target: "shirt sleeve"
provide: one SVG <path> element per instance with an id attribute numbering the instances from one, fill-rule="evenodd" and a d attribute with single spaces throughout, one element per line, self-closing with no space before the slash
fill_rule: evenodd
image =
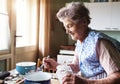
<path id="1" fill-rule="evenodd" d="M 97 52 L 100 63 L 105 70 L 108 75 L 109 75 L 115 72 L 120 70 L 120 51 L 113 45 L 111 41 L 104 39 L 99 39 L 98 41 L 97 48 Z"/>

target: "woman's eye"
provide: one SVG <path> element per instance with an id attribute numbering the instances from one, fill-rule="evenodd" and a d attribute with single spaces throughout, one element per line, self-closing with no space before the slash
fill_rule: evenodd
<path id="1" fill-rule="evenodd" d="M 70 24 L 66 27 L 70 28 L 74 25 Z"/>

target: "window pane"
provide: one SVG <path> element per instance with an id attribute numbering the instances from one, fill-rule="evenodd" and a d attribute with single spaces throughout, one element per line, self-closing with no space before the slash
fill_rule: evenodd
<path id="1" fill-rule="evenodd" d="M 16 34 L 18 36 L 23 36 L 21 37 L 17 37 L 16 40 L 16 47 L 20 47 L 34 45 L 36 44 L 36 22 L 37 24 L 36 19 L 36 13 L 35 9 L 36 10 L 35 6 L 32 5 L 34 4 L 30 2 L 33 0 L 16 0 L 16 7 L 17 11 L 16 9 L 17 16 L 16 14 L 17 18 L 17 25 L 16 23 L 17 27 Z"/>
<path id="2" fill-rule="evenodd" d="M 10 40 L 10 36 L 9 25 L 9 21 L 8 23 L 9 19 L 8 21 L 8 16 L 3 14 L 0 14 L 0 50 L 4 50 L 9 49 L 10 44 L 9 46 Z"/>
<path id="3" fill-rule="evenodd" d="M 7 0 L 0 0 L 0 54 L 6 53 L 7 50 L 7 53 L 10 45 L 10 36 L 9 23 L 9 19 L 7 9 Z"/>
<path id="4" fill-rule="evenodd" d="M 7 13 L 7 0 L 0 0 L 0 13 L 8 14 Z"/>

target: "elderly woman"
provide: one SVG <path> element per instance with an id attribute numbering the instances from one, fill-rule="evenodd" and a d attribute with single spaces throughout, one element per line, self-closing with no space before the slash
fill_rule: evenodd
<path id="1" fill-rule="evenodd" d="M 57 18 L 58 18 L 60 22 L 62 22 L 65 28 L 66 32 L 66 33 L 70 35 L 72 39 L 77 41 L 75 51 L 73 63 L 68 65 L 71 67 L 71 68 L 73 72 L 77 72 L 81 71 L 81 76 L 79 76 L 72 74 L 66 74 L 62 79 L 62 84 L 116 84 L 120 83 L 120 43 L 114 39 L 98 31 L 92 30 L 88 25 L 90 24 L 90 20 L 89 11 L 84 5 L 83 3 L 79 2 L 71 2 L 64 7 L 59 10 L 57 14 Z M 45 65 L 46 68 L 51 68 L 56 69 L 56 67 L 61 64 L 59 64 L 54 60 L 50 58 L 44 58 L 43 61 Z"/>

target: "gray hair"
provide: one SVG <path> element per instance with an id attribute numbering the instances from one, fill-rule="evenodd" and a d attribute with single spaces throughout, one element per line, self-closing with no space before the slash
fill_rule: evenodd
<path id="1" fill-rule="evenodd" d="M 89 25 L 90 22 L 89 11 L 82 2 L 70 2 L 72 3 L 67 3 L 65 7 L 61 8 L 56 15 L 58 19 L 62 22 L 62 19 L 63 21 L 66 17 L 71 19 L 76 23 L 77 23 L 82 19 L 80 18 L 86 17 Z"/>

